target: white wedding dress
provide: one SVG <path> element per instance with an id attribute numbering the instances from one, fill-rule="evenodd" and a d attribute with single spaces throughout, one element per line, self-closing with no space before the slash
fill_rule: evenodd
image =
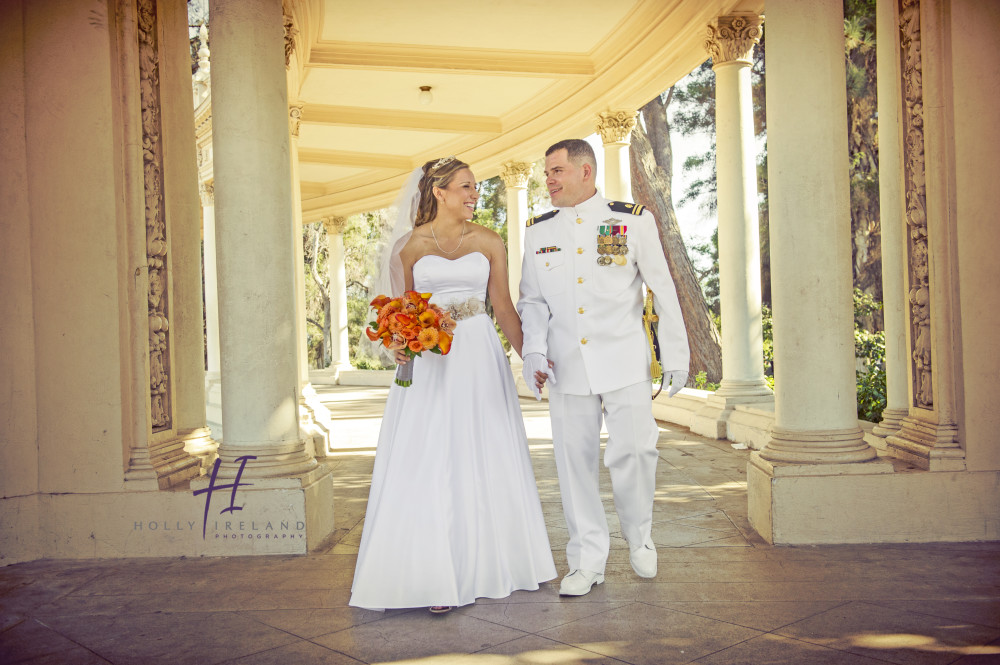
<path id="1" fill-rule="evenodd" d="M 458 320 L 451 351 L 446 357 L 428 352 L 414 359 L 412 386 L 390 388 L 380 433 L 350 605 L 371 609 L 467 605 L 478 597 L 501 598 L 518 589 L 533 590 L 556 574 L 529 455 L 524 426 L 510 367 L 490 317 L 483 312 Z M 465 303 L 464 311 L 483 310 L 490 264 L 479 251 L 451 260 L 430 254 L 413 265 L 414 290 L 432 294 L 431 302 L 443 306 Z"/>

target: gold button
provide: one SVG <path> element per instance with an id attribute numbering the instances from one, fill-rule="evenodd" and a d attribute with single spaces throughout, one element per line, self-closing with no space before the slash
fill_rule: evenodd
<path id="1" fill-rule="evenodd" d="M 579 254 L 582 254 L 584 251 L 582 247 L 581 247 L 577 249 L 577 253 Z"/>
<path id="2" fill-rule="evenodd" d="M 585 312 L 584 308 L 582 307 L 581 306 L 578 310 L 579 313 L 582 314 Z"/>
<path id="3" fill-rule="evenodd" d="M 585 280 L 581 277 L 578 277 L 578 284 L 582 284 L 584 281 Z"/>
<path id="4" fill-rule="evenodd" d="M 550 265 L 549 262 L 546 262 L 545 265 L 547 267 Z"/>
<path id="5" fill-rule="evenodd" d="M 582 338 L 581 340 L 581 344 L 585 345 L 587 342 L 588 341 L 587 338 Z"/>
<path id="6" fill-rule="evenodd" d="M 577 224 L 582 224 L 583 222 L 582 218 L 577 218 L 576 221 Z"/>

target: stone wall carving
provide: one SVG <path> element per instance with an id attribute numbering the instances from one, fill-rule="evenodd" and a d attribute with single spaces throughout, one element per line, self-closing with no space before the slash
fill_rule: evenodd
<path id="1" fill-rule="evenodd" d="M 728 15 L 719 17 L 714 25 L 708 25 L 705 47 L 713 61 L 713 66 L 734 61 L 752 64 L 754 46 L 759 42 L 763 32 L 762 27 L 763 17 L 758 15 Z"/>
<path id="2" fill-rule="evenodd" d="M 910 350 L 913 381 L 913 406 L 933 409 L 929 268 L 926 203 L 921 45 L 920 0 L 899 0 L 899 18 L 904 137 L 903 148 L 905 206 L 906 210 L 909 287 Z"/>
<path id="3" fill-rule="evenodd" d="M 285 62 L 286 68 L 290 66 L 291 57 L 296 47 L 296 37 L 299 31 L 295 28 L 293 16 L 283 12 L 284 39 L 285 45 Z"/>
<path id="4" fill-rule="evenodd" d="M 501 169 L 500 176 L 502 180 L 507 188 L 527 187 L 532 171 L 532 163 L 526 162 L 509 161 L 504 163 Z"/>
<path id="5" fill-rule="evenodd" d="M 620 110 L 599 113 L 599 119 L 596 128 L 601 135 L 603 144 L 618 143 L 629 143 L 631 131 L 635 128 L 637 120 L 637 112 Z"/>
<path id="6" fill-rule="evenodd" d="M 164 210 L 159 67 L 159 51 L 156 0 L 138 0 L 137 5 L 144 190 L 148 278 L 149 370 L 151 409 L 151 427 L 153 432 L 168 430 L 172 424 L 172 405 L 170 399 L 170 359 L 168 251 L 167 232 Z"/>
<path id="7" fill-rule="evenodd" d="M 289 106 L 289 112 L 290 132 L 292 137 L 298 138 L 299 134 L 302 116 L 303 106 L 302 104 L 294 104 Z"/>

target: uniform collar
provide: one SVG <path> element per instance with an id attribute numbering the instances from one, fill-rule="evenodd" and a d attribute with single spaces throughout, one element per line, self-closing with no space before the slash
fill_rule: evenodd
<path id="1" fill-rule="evenodd" d="M 606 204 L 606 199 L 597 191 L 592 197 L 574 206 L 566 207 L 562 209 L 578 216 L 582 214 L 599 212 Z"/>

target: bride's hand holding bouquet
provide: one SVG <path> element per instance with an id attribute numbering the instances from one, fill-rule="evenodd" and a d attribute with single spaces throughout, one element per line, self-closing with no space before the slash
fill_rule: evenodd
<path id="1" fill-rule="evenodd" d="M 411 360 L 426 350 L 445 356 L 450 351 L 456 324 L 451 315 L 440 307 L 429 302 L 432 294 L 407 291 L 402 295 L 395 298 L 380 294 L 369 303 L 376 314 L 376 320 L 371 322 L 365 332 L 371 342 L 380 341 L 387 350 L 401 352 Z M 398 385 L 406 387 L 412 384 L 413 364 L 408 362 L 398 365 L 395 381 Z"/>

